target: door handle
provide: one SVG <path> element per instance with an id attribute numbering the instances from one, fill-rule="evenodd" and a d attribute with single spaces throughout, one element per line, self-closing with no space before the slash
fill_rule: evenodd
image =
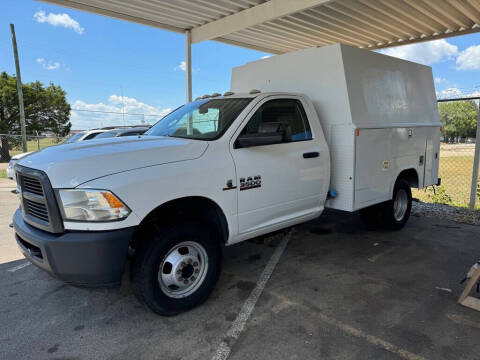
<path id="1" fill-rule="evenodd" d="M 307 153 L 303 153 L 303 158 L 307 159 L 308 158 L 312 158 L 319 157 L 319 152 L 305 152 Z"/>

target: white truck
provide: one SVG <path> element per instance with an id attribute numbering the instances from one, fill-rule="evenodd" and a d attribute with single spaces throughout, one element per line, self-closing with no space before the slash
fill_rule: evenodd
<path id="1" fill-rule="evenodd" d="M 351 212 L 360 210 L 365 218 L 399 230 L 408 220 L 411 207 L 411 187 L 420 188 L 437 183 L 440 128 L 431 69 L 425 66 L 338 44 L 325 47 L 307 49 L 258 61 L 233 69 L 230 93 L 202 98 L 174 110 L 141 136 L 95 140 L 47 148 L 21 160 L 15 167 L 21 203 L 14 216 L 16 242 L 28 260 L 67 283 L 89 286 L 117 285 L 121 281 L 130 248 L 134 251 L 131 266 L 131 276 L 135 295 L 154 312 L 165 315 L 178 314 L 206 300 L 220 275 L 222 247 L 316 218 L 327 207 Z"/>

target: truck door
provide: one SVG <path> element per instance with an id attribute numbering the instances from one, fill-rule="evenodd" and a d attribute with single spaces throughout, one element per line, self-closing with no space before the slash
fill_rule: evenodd
<path id="1" fill-rule="evenodd" d="M 302 101 L 298 98 L 288 98 L 282 97 L 270 97 L 260 102 L 252 112 L 253 115 L 242 124 L 243 128 L 236 134 L 232 140 L 231 152 L 235 163 L 237 180 L 239 234 L 265 229 L 272 230 L 278 223 L 283 225 L 291 220 L 295 221 L 320 211 L 326 194 L 321 194 L 321 189 L 325 189 L 325 182 L 328 182 L 328 176 L 324 176 L 329 166 L 324 164 L 329 154 L 321 154 L 321 147 L 318 140 L 313 137 L 311 129 Z M 266 123 L 278 123 L 287 124 L 291 131 L 291 141 L 281 140 L 277 143 L 267 145 L 240 147 L 237 140 L 239 136 L 246 134 L 257 134 L 267 127 Z"/>

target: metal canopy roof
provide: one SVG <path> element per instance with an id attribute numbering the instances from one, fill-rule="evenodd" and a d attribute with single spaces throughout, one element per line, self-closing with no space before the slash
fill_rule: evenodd
<path id="1" fill-rule="evenodd" d="M 42 1 L 182 33 L 190 29 L 192 44 L 209 39 L 276 54 L 288 52 L 307 47 L 324 45 L 338 42 L 369 49 L 375 49 L 466 34 L 480 31 L 480 0 L 222 0 L 46 0 Z"/>

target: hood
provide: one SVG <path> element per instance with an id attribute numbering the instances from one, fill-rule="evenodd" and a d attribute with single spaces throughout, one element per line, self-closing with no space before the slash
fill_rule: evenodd
<path id="1" fill-rule="evenodd" d="M 11 160 L 18 160 L 34 152 L 24 152 L 26 153 L 21 153 L 13 156 L 12 155 Z"/>
<path id="2" fill-rule="evenodd" d="M 204 141 L 167 137 L 146 136 L 124 137 L 84 141 L 76 143 L 52 146 L 32 154 L 18 161 L 19 165 L 44 171 L 48 175 L 53 188 L 73 188 L 87 181 L 112 174 L 149 166 L 194 159 L 200 157 L 208 147 L 208 143 Z"/>

